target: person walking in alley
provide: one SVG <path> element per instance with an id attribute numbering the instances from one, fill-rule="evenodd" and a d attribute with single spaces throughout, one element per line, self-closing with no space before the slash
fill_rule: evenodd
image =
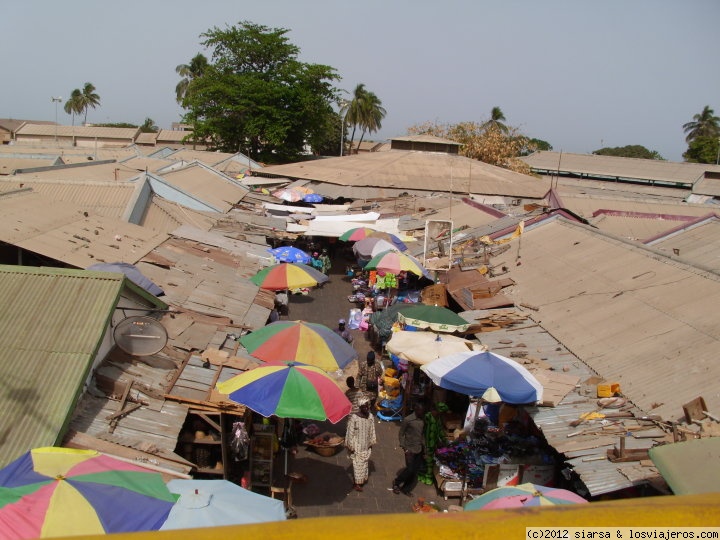
<path id="1" fill-rule="evenodd" d="M 418 475 L 424 464 L 423 446 L 424 432 L 424 420 L 425 408 L 423 402 L 416 402 L 413 413 L 403 419 L 399 431 L 399 445 L 404 450 L 405 466 L 394 479 L 392 486 L 393 493 L 397 494 L 401 492 L 406 495 L 412 497 L 412 491 L 417 483 Z"/>
<path id="2" fill-rule="evenodd" d="M 374 406 L 376 399 L 377 401 L 379 383 L 380 379 L 383 374 L 383 370 L 381 365 L 376 359 L 376 355 L 374 351 L 368 351 L 366 358 L 366 362 L 359 362 L 358 369 L 358 380 L 359 388 L 365 392 L 371 398 L 371 406 Z"/>
<path id="3" fill-rule="evenodd" d="M 321 253 L 319 257 L 319 261 L 321 262 L 321 267 L 320 269 L 323 274 L 328 275 L 330 270 L 332 266 L 331 260 L 329 255 L 327 249 L 323 248 Z"/>
<path id="4" fill-rule="evenodd" d="M 352 463 L 353 473 L 353 489 L 357 491 L 363 491 L 363 485 L 367 482 L 369 475 L 369 462 L 372 446 L 377 443 L 374 419 L 369 412 L 370 401 L 363 396 L 358 403 L 358 414 L 351 414 L 347 423 L 347 428 L 345 440 L 345 445 L 348 451 L 348 456 Z"/>

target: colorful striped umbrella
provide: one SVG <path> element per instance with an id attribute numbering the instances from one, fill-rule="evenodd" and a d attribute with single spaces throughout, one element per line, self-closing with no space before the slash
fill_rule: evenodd
<path id="1" fill-rule="evenodd" d="M 504 402 L 511 404 L 526 404 L 542 401 L 543 387 L 527 369 L 516 361 L 488 351 L 481 352 L 469 351 L 447 355 L 420 367 L 436 385 L 455 392 L 471 396 L 482 396 L 485 391 L 492 387 L 496 389 Z"/>
<path id="2" fill-rule="evenodd" d="M 366 227 L 357 227 L 348 230 L 339 237 L 339 240 L 344 241 L 360 241 L 372 237 L 384 240 L 394 245 L 395 249 L 405 251 L 407 248 L 406 244 L 396 235 Z"/>
<path id="3" fill-rule="evenodd" d="M 45 447 L 32 450 L 0 470 L 0 538 L 28 538 L 89 535 L 156 530 L 164 523 L 177 498 L 167 488 L 160 473 L 90 450 Z"/>
<path id="4" fill-rule="evenodd" d="M 355 255 L 361 258 L 369 259 L 384 251 L 399 249 L 394 244 L 382 238 L 373 236 L 370 236 L 362 240 L 356 242 L 352 248 Z"/>
<path id="5" fill-rule="evenodd" d="M 429 328 L 434 331 L 451 333 L 454 332 L 466 332 L 471 324 L 451 310 L 441 306 L 418 304 L 402 311 L 398 315 L 398 320 L 402 323 L 419 328 Z"/>
<path id="6" fill-rule="evenodd" d="M 269 362 L 240 374 L 228 380 L 217 384 L 218 391 L 229 396 L 230 400 L 248 407 L 264 417 L 277 416 L 283 418 L 309 419 L 336 423 L 350 413 L 351 403 L 333 379 L 318 367 L 292 362 Z"/>
<path id="7" fill-rule="evenodd" d="M 297 263 L 306 264 L 310 263 L 311 258 L 309 254 L 299 248 L 292 246 L 284 246 L 266 250 L 279 262 Z"/>
<path id="8" fill-rule="evenodd" d="M 393 250 L 389 250 L 380 253 L 372 258 L 365 267 L 366 270 L 377 270 L 396 274 L 402 271 L 407 271 L 422 276 L 432 279 L 429 273 L 418 260 L 408 254 Z"/>
<path id="9" fill-rule="evenodd" d="M 537 485 L 529 483 L 512 486 L 504 486 L 493 489 L 471 500 L 464 506 L 464 510 L 519 508 L 523 507 L 544 506 L 587 503 L 588 501 L 573 492 L 562 489 Z"/>
<path id="10" fill-rule="evenodd" d="M 318 367 L 329 372 L 345 368 L 349 363 L 357 358 L 357 353 L 353 347 L 331 329 L 321 324 L 301 321 L 277 321 L 241 337 L 240 342 L 252 356 L 264 361 L 294 361 Z"/>
<path id="11" fill-rule="evenodd" d="M 249 279 L 262 289 L 271 290 L 281 290 L 294 289 L 306 287 L 312 287 L 324 282 L 328 281 L 328 277 L 321 272 L 309 266 L 302 264 L 280 263 L 263 268 L 263 269 Z"/>
<path id="12" fill-rule="evenodd" d="M 348 230 L 339 236 L 339 240 L 344 241 L 357 241 L 361 240 L 374 233 L 379 232 L 374 229 L 366 227 L 356 227 Z"/>

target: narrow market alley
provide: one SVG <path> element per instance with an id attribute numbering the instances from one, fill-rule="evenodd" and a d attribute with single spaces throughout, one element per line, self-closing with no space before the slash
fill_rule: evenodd
<path id="1" fill-rule="evenodd" d="M 362 492 L 352 491 L 351 463 L 344 448 L 331 457 L 324 457 L 300 444 L 296 455 L 290 458 L 289 470 L 307 476 L 307 482 L 294 484 L 292 488 L 292 499 L 298 518 L 369 514 L 374 513 L 403 513 L 412 512 L 411 505 L 421 496 L 428 502 L 434 502 L 443 510 L 460 503 L 457 497 L 445 501 L 433 485 L 427 485 L 419 482 L 413 492 L 414 498 L 401 494 L 395 494 L 389 489 L 396 474 L 404 465 L 403 451 L 398 447 L 399 422 L 384 422 L 376 419 L 377 445 L 372 448 L 369 480 Z M 347 319 L 351 308 L 357 307 L 346 299 L 352 292 L 351 280 L 344 275 L 347 262 L 337 255 L 330 271 L 330 281 L 321 288 L 313 288 L 308 295 L 290 295 L 288 319 L 320 323 L 334 329 L 341 318 Z M 354 339 L 353 344 L 361 361 L 372 348 L 365 331 L 351 330 Z M 322 432 L 329 431 L 345 437 L 345 419 L 335 425 L 328 422 L 316 423 Z M 353 360 L 337 381 L 345 391 L 345 377 L 357 374 L 357 362 Z"/>

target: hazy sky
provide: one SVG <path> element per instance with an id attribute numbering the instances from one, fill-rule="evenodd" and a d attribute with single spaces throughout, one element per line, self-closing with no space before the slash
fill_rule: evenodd
<path id="1" fill-rule="evenodd" d="M 288 39 L 299 48 L 301 61 L 332 66 L 342 78 L 338 86 L 350 92 L 360 82 L 380 98 L 387 111 L 382 130 L 369 138 L 379 140 L 406 134 L 407 127 L 427 121 L 446 123 L 487 120 L 492 107 L 500 106 L 510 124 L 527 135 L 548 141 L 557 151 L 587 153 L 599 148 L 640 144 L 678 162 L 686 148 L 682 126 L 707 104 L 720 116 L 720 0 L 495 0 L 252 0 L 126 0 L 115 2 L 96 0 L 0 0 L 0 117 L 55 121 L 54 95 L 67 99 L 71 91 L 91 81 L 101 98 L 101 107 L 88 112 L 88 122 L 126 122 L 140 124 L 149 116 L 163 129 L 180 120 L 182 109 L 175 103 L 176 65 L 187 63 L 198 51 L 210 56 L 200 45 L 200 34 L 214 27 L 225 27 L 245 20 L 271 27 L 289 29 Z M 71 124 L 61 105 L 57 107 L 59 123 Z"/>

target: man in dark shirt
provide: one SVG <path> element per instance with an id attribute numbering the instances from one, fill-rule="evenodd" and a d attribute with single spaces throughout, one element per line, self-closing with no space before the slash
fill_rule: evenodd
<path id="1" fill-rule="evenodd" d="M 408 496 L 413 496 L 412 491 L 417 482 L 418 474 L 424 463 L 423 448 L 424 417 L 425 407 L 421 402 L 417 402 L 414 407 L 414 412 L 403 419 L 399 432 L 399 441 L 400 447 L 404 450 L 405 468 L 400 471 L 393 482 L 392 491 L 396 494 L 401 492 Z"/>

